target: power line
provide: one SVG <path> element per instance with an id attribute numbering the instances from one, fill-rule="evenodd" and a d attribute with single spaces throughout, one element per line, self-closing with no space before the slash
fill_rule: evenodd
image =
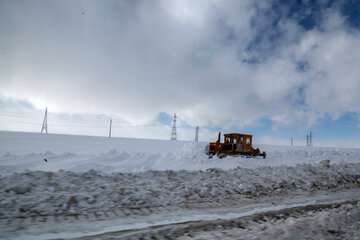
<path id="1" fill-rule="evenodd" d="M 11 118 L 25 118 L 29 116 L 23 115 L 19 115 L 5 114 L 0 114 L 0 117 Z"/>
<path id="2" fill-rule="evenodd" d="M 170 127 L 168 126 L 155 123 L 141 124 L 131 124 L 121 119 L 110 119 L 110 124 L 109 126 L 109 119 L 105 119 L 102 114 L 100 119 L 89 119 L 82 116 L 78 118 L 75 114 L 75 117 L 48 112 L 46 107 L 42 120 L 38 119 L 39 111 L 28 113 L 0 112 L 0 121 L 6 122 L 10 126 L 13 124 L 27 128 L 23 125 L 35 126 L 39 126 L 40 121 L 42 121 L 41 132 L 42 133 L 48 133 L 48 124 L 51 124 L 53 131 L 59 133 L 59 131 L 67 131 L 66 129 L 71 132 L 75 130 L 78 132 L 85 132 L 97 129 L 101 131 L 108 128 L 108 136 L 112 137 L 113 133 L 113 129 L 122 129 L 126 131 L 136 131 L 136 129 L 157 129 L 159 128 L 166 129 Z M 176 114 L 174 114 L 171 140 L 177 140 L 177 130 L 180 129 L 189 130 L 194 129 L 191 125 L 186 125 L 178 127 L 177 124 L 179 119 Z M 198 139 L 198 133 L 195 132 L 195 138 Z M 49 122 L 49 117 L 50 115 L 51 122 Z"/>
<path id="3" fill-rule="evenodd" d="M 104 126 L 96 126 L 92 123 L 88 124 L 85 120 L 80 122 L 85 122 L 80 124 L 78 120 L 66 120 L 56 119 L 55 121 L 51 119 L 51 126 L 64 127 L 78 127 L 99 128 L 107 128 L 109 127 L 104 124 Z M 114 125 L 115 122 L 113 118 L 112 121 L 112 129 L 117 128 L 147 128 L 162 127 L 166 127 L 165 125 L 149 124 L 136 125 L 126 124 L 118 125 Z M 29 118 L 25 118 L 30 120 L 32 121 L 13 120 L 11 120 L 11 123 L 16 123 L 32 125 L 39 125 L 39 121 L 42 119 Z M 186 126 L 182 127 L 176 126 L 176 129 L 190 129 L 193 127 L 189 126 Z M 99 121 L 95 122 L 94 120 L 94 123 L 102 123 L 106 121 Z M 52 115 L 54 115 L 48 112 L 48 117 Z"/>
<path id="4" fill-rule="evenodd" d="M 104 123 L 104 126 L 99 126 L 77 123 L 66 123 L 57 121 L 53 122 L 52 120 L 51 125 L 51 126 L 60 127 L 72 127 L 76 128 L 80 127 L 87 128 L 99 128 L 104 129 L 104 128 L 108 129 L 108 125 L 107 127 Z M 120 125 L 122 126 L 112 124 L 112 129 L 117 128 L 149 128 L 160 127 L 164 127 L 164 125 Z M 17 123 L 31 125 L 39 125 L 38 120 L 30 121 L 25 121 L 14 120 L 10 121 L 13 123 Z M 189 129 L 189 127 L 177 127 L 177 129 Z"/>
<path id="5" fill-rule="evenodd" d="M 75 117 L 71 117 L 71 115 L 68 116 L 70 117 L 63 118 L 60 113 L 60 115 L 55 113 L 48 112 L 48 118 L 49 116 L 53 119 L 57 119 L 54 121 L 75 121 L 79 123 L 91 123 L 89 122 L 96 123 L 100 123 L 106 121 L 107 121 L 108 117 L 104 117 L 100 119 L 90 119 L 88 118 L 84 119 L 80 119 Z M 0 118 L 12 118 L 31 119 L 37 122 L 40 120 L 37 118 L 43 119 L 44 114 L 41 117 L 40 113 L 36 112 L 32 113 L 15 113 L 11 112 L 9 113 L 4 112 L 0 113 Z M 122 124 L 126 123 L 127 122 L 121 119 L 116 119 L 112 118 L 113 122 L 118 122 Z M 52 119 L 52 123 L 54 122 Z"/>
<path id="6" fill-rule="evenodd" d="M 17 123 L 30 125 L 34 125 L 39 126 L 39 125 L 38 121 L 37 123 L 33 122 L 19 121 L 10 121 L 13 123 Z"/>

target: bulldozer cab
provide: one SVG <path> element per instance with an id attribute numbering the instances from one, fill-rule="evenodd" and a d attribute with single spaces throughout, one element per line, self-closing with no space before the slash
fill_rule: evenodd
<path id="1" fill-rule="evenodd" d="M 252 144 L 252 135 L 248 134 L 224 134 L 224 143 L 235 144 L 246 145 L 251 146 Z"/>
<path id="2" fill-rule="evenodd" d="M 222 146 L 222 150 L 225 151 L 231 152 L 246 151 L 251 151 L 252 149 L 252 135 L 246 134 L 233 133 L 229 134 L 224 134 L 224 142 Z"/>

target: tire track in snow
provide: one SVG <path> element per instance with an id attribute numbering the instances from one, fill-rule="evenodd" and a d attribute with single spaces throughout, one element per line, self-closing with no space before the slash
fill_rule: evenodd
<path id="1" fill-rule="evenodd" d="M 359 189 L 351 189 L 349 190 L 331 193 L 327 192 L 318 192 L 313 194 L 289 195 L 275 198 L 275 197 L 263 199 L 259 201 L 254 200 L 246 202 L 242 201 L 227 201 L 223 203 L 226 206 L 222 207 L 206 208 L 204 205 L 187 209 L 181 208 L 171 210 L 169 207 L 164 208 L 163 212 L 155 212 L 163 208 L 158 207 L 148 216 L 139 216 L 126 215 L 124 211 L 117 210 L 113 212 L 109 211 L 100 215 L 114 218 L 106 221 L 102 218 L 96 218 L 101 214 L 87 213 L 82 215 L 52 216 L 40 216 L 15 220 L 4 219 L 0 220 L 2 232 L 0 236 L 6 239 L 66 239 L 87 236 L 100 236 L 104 233 L 112 234 L 114 232 L 117 234 L 116 239 L 122 239 L 124 233 L 129 233 L 133 234 L 138 233 L 139 230 L 148 232 L 148 228 L 156 228 L 160 226 L 170 226 L 187 222 L 212 221 L 220 218 L 225 221 L 242 217 L 255 215 L 258 213 L 266 212 L 297 207 L 303 207 L 307 205 L 336 203 L 355 199 L 360 201 L 360 193 Z M 141 239 L 137 234 L 134 239 Z M 158 239 L 168 237 L 162 235 Z M 152 237 L 153 235 L 147 236 L 145 237 Z"/>
<path id="2" fill-rule="evenodd" d="M 137 217 L 142 216 L 144 217 L 154 215 L 178 212 L 179 211 L 198 210 L 205 209 L 205 210 L 222 208 L 237 207 L 242 207 L 248 205 L 269 201 L 274 202 L 288 198 L 288 194 L 283 195 L 281 194 L 276 197 L 273 196 L 260 198 L 261 199 L 253 198 L 245 198 L 243 195 L 235 194 L 232 198 L 226 198 L 221 202 L 204 199 L 203 201 L 190 201 L 177 205 L 135 207 L 117 207 L 104 210 L 95 209 L 93 210 L 88 210 L 81 212 L 72 212 L 50 215 L 39 213 L 32 215 L 8 218 L 6 217 L 0 217 L 0 226 L 16 226 L 18 225 L 23 226 L 46 223 L 64 223 L 87 222 L 92 222 L 110 220 L 129 217 Z M 354 188 L 354 191 L 358 191 L 359 188 Z M 297 196 L 304 196 L 302 193 Z M 316 193 L 321 195 L 321 192 Z M 297 195 L 293 195 L 295 198 Z"/>
<path id="3" fill-rule="evenodd" d="M 84 212 L 74 213 L 69 213 L 50 215 L 42 214 L 40 213 L 28 216 L 23 216 L 10 218 L 4 217 L 0 217 L 0 226 L 24 225 L 48 222 L 61 223 L 69 222 L 86 221 L 90 222 L 95 221 L 112 220 L 110 219 L 122 218 L 132 216 L 149 216 L 155 214 L 170 212 L 173 212 L 184 209 L 183 210 L 207 208 L 212 208 L 232 206 L 236 205 L 240 200 L 242 201 L 246 200 L 243 196 L 242 197 L 227 199 L 221 203 L 214 201 L 190 201 L 177 206 L 164 206 L 130 207 L 119 207 L 113 208 L 106 210 L 101 210 L 97 209 L 93 210 L 88 210 Z"/>
<path id="4" fill-rule="evenodd" d="M 80 240 L 87 239 L 92 240 L 90 239 L 111 240 L 109 239 L 128 240 L 140 239 L 145 240 L 157 240 L 192 239 L 202 239 L 195 236 L 200 233 L 210 233 L 206 235 L 206 239 L 213 240 L 224 239 L 228 235 L 227 230 L 236 229 L 248 229 L 257 224 L 270 223 L 268 222 L 274 223 L 285 220 L 289 218 L 298 219 L 310 214 L 314 214 L 332 209 L 336 209 L 346 205 L 354 207 L 358 207 L 360 203 L 360 200 L 347 200 L 347 201 L 307 205 L 287 208 L 263 212 L 232 219 L 224 219 L 205 221 L 199 221 L 179 223 L 157 226 L 130 231 L 123 231 L 108 233 L 92 236 L 88 236 L 76 239 Z"/>

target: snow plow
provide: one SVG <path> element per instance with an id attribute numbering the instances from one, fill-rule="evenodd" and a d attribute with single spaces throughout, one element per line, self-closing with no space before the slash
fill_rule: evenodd
<path id="1" fill-rule="evenodd" d="M 237 156 L 254 157 L 261 156 L 266 159 L 266 152 L 262 152 L 257 148 L 253 148 L 252 143 L 252 135 L 248 134 L 232 133 L 228 134 L 224 134 L 224 143 L 221 143 L 221 132 L 219 132 L 218 138 L 216 142 L 210 142 L 206 147 L 206 152 L 210 159 L 211 158 L 216 155 L 220 158 L 223 158 L 227 156 Z"/>

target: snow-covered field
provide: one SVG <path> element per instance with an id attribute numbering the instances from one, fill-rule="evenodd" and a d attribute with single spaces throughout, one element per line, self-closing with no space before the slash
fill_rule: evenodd
<path id="1" fill-rule="evenodd" d="M 78 219 L 93 214 L 97 222 L 99 212 L 119 219 L 118 212 L 124 216 L 141 216 L 174 211 L 201 209 L 204 204 L 209 208 L 220 207 L 229 208 L 240 204 L 244 205 L 266 199 L 271 202 L 280 196 L 288 200 L 298 195 L 305 196 L 312 194 L 326 194 L 331 191 L 341 191 L 345 189 L 356 192 L 360 185 L 360 149 L 275 146 L 258 146 L 267 152 L 267 159 L 229 157 L 222 159 L 215 158 L 209 159 L 204 152 L 206 143 L 198 143 L 178 141 L 93 137 L 86 136 L 44 135 L 33 133 L 0 132 L 0 228 L 3 220 L 11 225 L 4 232 L 10 239 L 30 231 L 36 221 L 53 217 L 67 220 L 70 215 Z M 43 228 L 39 225 L 36 229 L 56 235 L 57 229 L 53 227 L 51 231 Z M 22 223 L 14 225 L 14 219 Z M 26 219 L 32 219 L 28 224 Z"/>
<path id="2" fill-rule="evenodd" d="M 267 152 L 267 159 L 258 158 L 254 159 L 229 157 L 220 160 L 216 158 L 210 159 L 205 155 L 204 150 L 206 143 L 197 143 L 181 141 L 152 140 L 140 139 L 113 138 L 63 135 L 43 135 L 35 133 L 0 132 L 0 174 L 6 174 L 28 170 L 56 171 L 61 169 L 79 172 L 87 171 L 93 169 L 104 172 L 136 172 L 150 170 L 203 170 L 211 168 L 231 169 L 237 167 L 254 168 L 262 166 L 278 166 L 282 165 L 293 166 L 300 163 L 315 163 L 327 159 L 333 163 L 348 162 L 360 162 L 360 149 L 304 147 L 274 146 L 258 146 Z"/>

